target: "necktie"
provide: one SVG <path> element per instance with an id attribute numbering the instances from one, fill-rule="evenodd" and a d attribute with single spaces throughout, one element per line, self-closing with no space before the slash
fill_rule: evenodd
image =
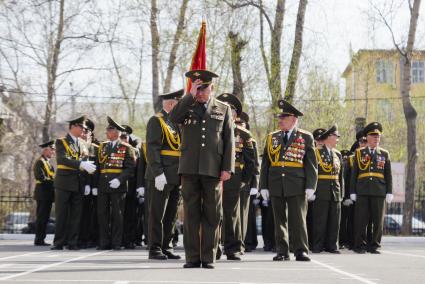
<path id="1" fill-rule="evenodd" d="M 283 139 L 284 144 L 286 145 L 288 141 L 288 132 L 290 131 L 285 131 Z"/>

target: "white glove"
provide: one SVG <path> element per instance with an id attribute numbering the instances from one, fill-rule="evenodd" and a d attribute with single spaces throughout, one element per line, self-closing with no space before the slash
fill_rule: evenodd
<path id="1" fill-rule="evenodd" d="M 355 194 L 350 194 L 350 198 L 354 203 L 356 201 L 357 197 L 357 195 Z"/>
<path id="2" fill-rule="evenodd" d="M 260 202 L 260 200 L 256 198 L 256 199 L 253 200 L 253 204 L 254 206 L 258 206 Z"/>
<path id="3" fill-rule="evenodd" d="M 144 187 L 140 187 L 136 189 L 136 190 L 138 197 L 143 197 L 145 192 L 145 188 Z"/>
<path id="4" fill-rule="evenodd" d="M 310 201 L 314 201 L 316 197 L 314 193 L 315 193 L 315 190 L 311 189 L 306 189 L 305 192 L 306 192 L 307 200 Z"/>
<path id="5" fill-rule="evenodd" d="M 97 196 L 98 194 L 98 188 L 92 188 L 92 194 L 93 196 Z"/>
<path id="6" fill-rule="evenodd" d="M 250 195 L 257 195 L 258 193 L 258 189 L 256 188 L 251 188 L 250 191 Z"/>
<path id="7" fill-rule="evenodd" d="M 265 199 L 265 201 L 269 200 L 269 190 L 267 189 L 261 189 L 260 193 L 264 201 Z"/>
<path id="8" fill-rule="evenodd" d="M 156 177 L 155 178 L 155 188 L 160 191 L 164 191 L 163 190 L 165 186 L 166 183 L 167 185 L 167 181 L 164 173 L 162 173 L 162 174 Z"/>
<path id="9" fill-rule="evenodd" d="M 86 196 L 90 194 L 90 186 L 89 185 L 85 185 L 84 194 Z"/>
<path id="10" fill-rule="evenodd" d="M 353 204 L 353 200 L 349 199 L 347 199 L 343 201 L 343 205 L 347 207 Z"/>
<path id="11" fill-rule="evenodd" d="M 120 181 L 116 178 L 114 179 L 109 182 L 109 186 L 114 189 L 118 188 L 120 185 Z"/>
<path id="12" fill-rule="evenodd" d="M 90 174 L 94 173 L 96 169 L 96 164 L 95 166 L 93 161 L 82 161 L 80 164 L 80 168 L 86 171 Z"/>
<path id="13" fill-rule="evenodd" d="M 389 193 L 387 194 L 386 195 L 386 202 L 389 204 L 392 202 L 394 197 L 393 194 Z"/>

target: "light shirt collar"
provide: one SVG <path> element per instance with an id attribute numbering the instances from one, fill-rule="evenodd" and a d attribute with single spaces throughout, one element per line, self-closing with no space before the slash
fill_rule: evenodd
<path id="1" fill-rule="evenodd" d="M 70 133 L 69 134 L 70 136 L 76 145 L 78 145 L 78 138 L 74 136 Z"/>

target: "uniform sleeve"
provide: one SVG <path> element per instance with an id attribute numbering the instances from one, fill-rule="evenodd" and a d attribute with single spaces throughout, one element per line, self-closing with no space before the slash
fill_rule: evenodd
<path id="1" fill-rule="evenodd" d="M 184 119 L 185 119 L 190 107 L 195 101 L 195 100 L 192 95 L 188 94 L 184 95 L 182 99 L 176 104 L 169 114 L 169 117 L 172 122 L 179 124 L 183 123 Z"/>
<path id="2" fill-rule="evenodd" d="M 308 135 L 306 141 L 306 145 L 305 151 L 306 151 L 303 162 L 306 180 L 305 189 L 316 189 L 318 176 L 318 164 L 316 156 L 315 151 L 313 140 L 313 137 L 310 135 Z"/>
<path id="3" fill-rule="evenodd" d="M 55 143 L 56 149 L 56 157 L 57 163 L 58 165 L 62 165 L 73 168 L 77 170 L 78 170 L 80 165 L 80 161 L 71 159 L 66 156 L 66 150 L 64 145 L 61 139 L 57 139 Z"/>
<path id="4" fill-rule="evenodd" d="M 388 152 L 387 156 L 387 160 L 384 167 L 384 175 L 386 183 L 386 192 L 387 194 L 391 194 L 393 190 L 392 181 L 392 174 L 390 156 Z"/>
<path id="5" fill-rule="evenodd" d="M 233 173 L 235 172 L 235 148 L 234 127 L 234 123 L 231 114 L 230 107 L 227 107 L 223 126 L 223 136 L 222 136 L 224 148 L 223 155 L 223 159 L 221 167 L 221 171 L 225 171 Z"/>
<path id="6" fill-rule="evenodd" d="M 146 162 L 145 158 L 146 159 L 144 151 L 142 148 L 143 146 L 143 144 L 142 144 L 140 152 L 140 156 L 137 162 L 137 174 L 136 176 L 137 188 L 144 187 L 145 187 L 145 180 Z"/>
<path id="7" fill-rule="evenodd" d="M 247 183 L 248 183 L 254 174 L 255 172 L 255 152 L 252 141 L 250 137 L 248 137 L 248 141 L 244 141 L 244 146 L 242 150 L 242 153 L 244 161 L 244 167 L 242 173 L 242 182 Z"/>
<path id="8" fill-rule="evenodd" d="M 263 152 L 261 167 L 260 174 L 260 180 L 259 185 L 260 183 L 260 189 L 269 189 L 268 184 L 268 177 L 269 173 L 270 161 L 268 157 L 267 147 L 267 143 L 266 141 L 265 146 Z"/>
<path id="9" fill-rule="evenodd" d="M 146 149 L 147 161 L 149 164 L 151 172 L 155 177 L 161 175 L 164 171 L 161 162 L 161 157 L 160 152 L 162 147 L 162 143 L 163 135 L 161 126 L 158 118 L 155 116 L 150 118 L 148 122 L 146 136 Z"/>
<path id="10" fill-rule="evenodd" d="M 341 154 L 337 154 L 340 161 L 340 166 L 341 164 L 339 175 L 339 180 L 341 193 L 341 197 L 343 198 L 345 194 L 345 188 L 344 171 L 344 163 Z"/>
<path id="11" fill-rule="evenodd" d="M 34 175 L 35 179 L 41 182 L 45 181 L 48 178 L 43 170 L 43 164 L 41 160 L 39 158 L 34 165 L 33 169 L 34 173 Z"/>
<path id="12" fill-rule="evenodd" d="M 356 151 L 354 157 L 354 161 L 353 165 L 351 169 L 350 186 L 350 194 L 355 194 L 358 192 L 356 191 L 357 179 L 359 170 L 358 166 L 357 157 L 359 153 L 360 152 Z"/>

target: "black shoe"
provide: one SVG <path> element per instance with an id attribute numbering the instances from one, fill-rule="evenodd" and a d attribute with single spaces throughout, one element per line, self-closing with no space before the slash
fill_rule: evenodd
<path id="1" fill-rule="evenodd" d="M 200 262 L 188 262 L 184 264 L 183 267 L 184 268 L 200 268 L 201 264 Z"/>
<path id="2" fill-rule="evenodd" d="M 375 254 L 380 254 L 380 252 L 376 249 L 372 249 L 368 251 L 370 252 L 368 253 Z"/>
<path id="3" fill-rule="evenodd" d="M 204 262 L 202 262 L 202 268 L 213 269 L 214 269 L 214 267 L 212 263 Z"/>
<path id="4" fill-rule="evenodd" d="M 310 261 L 310 259 L 306 253 L 304 252 L 297 254 L 296 257 L 296 261 Z"/>
<path id="5" fill-rule="evenodd" d="M 365 254 L 366 252 L 366 250 L 362 248 L 355 248 L 352 250 L 356 253 L 361 254 Z"/>
<path id="6" fill-rule="evenodd" d="M 50 250 L 63 250 L 63 246 L 56 245 L 56 246 L 51 247 Z"/>
<path id="7" fill-rule="evenodd" d="M 163 253 L 165 254 L 168 259 L 174 259 L 176 260 L 181 259 L 181 256 L 168 251 L 164 251 Z"/>
<path id="8" fill-rule="evenodd" d="M 167 256 L 160 252 L 156 252 L 158 253 L 149 253 L 149 259 L 158 260 L 167 260 L 168 258 Z"/>
<path id="9" fill-rule="evenodd" d="M 48 246 L 52 245 L 44 242 L 45 241 L 41 241 L 39 242 L 35 242 L 34 245 L 37 246 Z"/>
<path id="10" fill-rule="evenodd" d="M 289 255 L 279 254 L 277 254 L 274 258 L 273 256 L 273 261 L 281 261 L 286 260 L 284 261 L 289 261 L 290 259 Z"/>
<path id="11" fill-rule="evenodd" d="M 263 249 L 265 251 L 272 251 L 273 248 L 270 246 L 264 246 Z"/>
<path id="12" fill-rule="evenodd" d="M 80 250 L 79 246 L 77 245 L 68 245 L 66 248 L 69 250 Z"/>
<path id="13" fill-rule="evenodd" d="M 323 251 L 318 249 L 314 249 L 313 248 L 312 253 L 317 254 L 322 252 Z"/>
<path id="14" fill-rule="evenodd" d="M 103 246 L 99 246 L 95 249 L 98 250 L 109 250 L 112 248 L 109 246 L 105 245 Z"/>
<path id="15" fill-rule="evenodd" d="M 238 261 L 242 260 L 241 259 L 239 255 L 237 254 L 231 253 L 233 254 L 227 254 L 226 257 L 227 255 L 227 260 Z"/>
<path id="16" fill-rule="evenodd" d="M 127 243 L 129 244 L 125 244 L 124 247 L 126 249 L 135 249 L 136 247 L 134 243 Z"/>
<path id="17" fill-rule="evenodd" d="M 112 245 L 112 250 L 113 250 L 117 251 L 122 250 L 121 246 L 119 245 L 114 245 L 113 247 Z"/>

